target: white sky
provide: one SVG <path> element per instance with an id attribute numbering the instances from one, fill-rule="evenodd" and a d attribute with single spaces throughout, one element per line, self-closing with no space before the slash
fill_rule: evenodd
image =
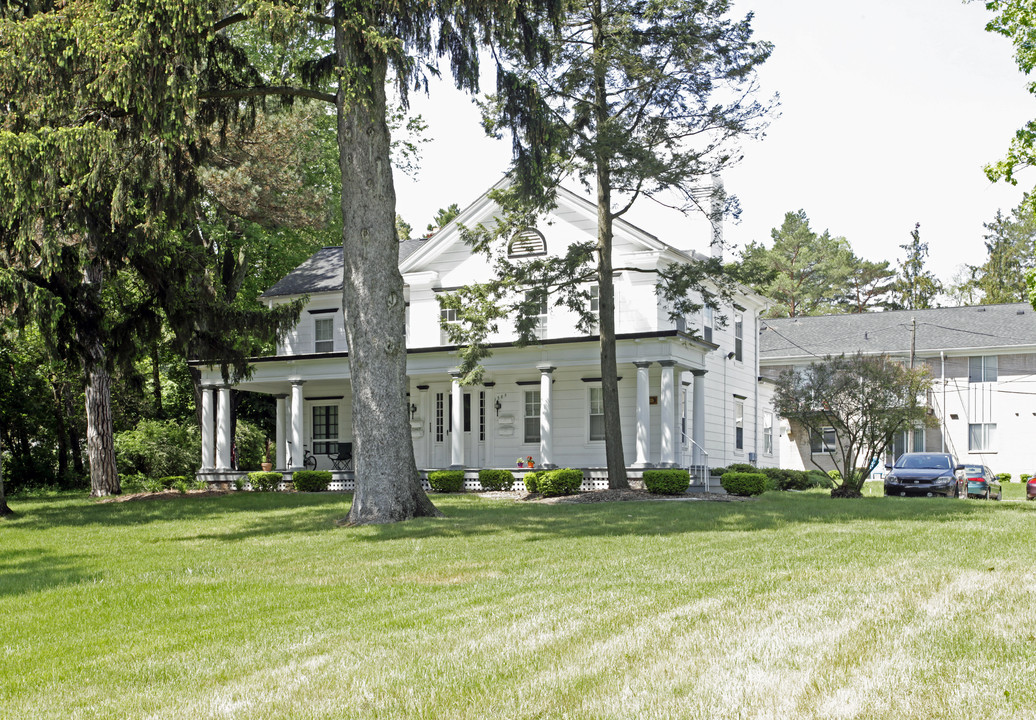
<path id="1" fill-rule="evenodd" d="M 846 237 L 859 256 L 897 263 L 915 222 L 921 222 L 921 239 L 930 245 L 929 268 L 945 282 L 962 263 L 980 264 L 984 258 L 983 227 L 1001 207 L 1006 213 L 1020 202 L 1025 182 L 1036 183 L 1033 175 L 1023 176 L 1023 185 L 989 184 L 982 166 L 1003 156 L 1016 129 L 1036 115 L 1036 100 L 1025 91 L 1026 78 L 1016 69 L 1009 40 L 983 30 L 989 15 L 981 2 L 963 3 L 959 0 L 870 0 L 860 3 L 837 0 L 734 0 L 734 15 L 754 11 L 755 37 L 773 42 L 776 50 L 759 73 L 763 91 L 781 94 L 781 112 L 762 141 L 745 144 L 745 161 L 724 175 L 725 189 L 741 198 L 741 222 L 725 226 L 726 241 L 738 246 L 755 239 L 769 244 L 771 228 L 779 227 L 786 211 L 805 209 L 814 230 Z M 456 201 L 463 209 L 503 175 L 510 158 L 510 142 L 485 139 L 474 104 L 447 85 L 432 89 L 431 97 L 412 95 L 412 110 L 422 114 L 430 126 L 417 181 L 397 174 L 397 210 L 420 233 L 438 209 Z M 708 227 L 700 218 L 686 219 L 643 201 L 629 219 L 670 244 L 707 251 Z"/>

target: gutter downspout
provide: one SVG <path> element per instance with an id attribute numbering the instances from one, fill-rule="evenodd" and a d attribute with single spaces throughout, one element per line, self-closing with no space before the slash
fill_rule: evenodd
<path id="1" fill-rule="evenodd" d="M 759 363 L 759 322 L 758 311 L 754 316 L 755 341 L 754 356 L 754 371 L 753 381 L 754 395 L 754 452 L 757 468 L 760 464 L 761 457 L 759 453 L 759 428 L 761 420 L 761 416 L 759 413 L 759 396 L 760 398 L 759 385 L 760 370 Z"/>

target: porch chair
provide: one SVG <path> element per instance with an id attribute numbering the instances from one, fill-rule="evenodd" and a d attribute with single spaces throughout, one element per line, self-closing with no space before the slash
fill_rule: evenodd
<path id="1" fill-rule="evenodd" d="M 337 471 L 346 471 L 352 469 L 352 443 L 338 443 L 338 456 L 331 458 L 333 469 Z"/>

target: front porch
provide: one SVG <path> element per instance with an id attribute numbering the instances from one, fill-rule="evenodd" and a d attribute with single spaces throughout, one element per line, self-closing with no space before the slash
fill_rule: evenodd
<path id="1" fill-rule="evenodd" d="M 212 470 L 197 472 L 197 479 L 207 482 L 211 489 L 224 490 L 234 490 L 239 482 L 248 490 L 248 470 Z M 608 476 L 606 467 L 582 468 L 583 480 L 580 490 L 584 492 L 608 489 Z M 332 470 L 332 479 L 327 490 L 339 492 L 351 492 L 355 490 L 355 479 L 353 470 L 343 471 Z M 724 492 L 720 486 L 718 478 L 700 477 L 692 473 L 688 492 Z M 466 493 L 483 491 L 478 479 L 480 468 L 464 468 L 465 477 L 463 489 Z M 530 472 L 543 472 L 542 468 L 508 468 L 515 476 L 514 490 L 524 490 L 524 475 Z M 282 474 L 282 479 L 278 485 L 278 492 L 292 489 L 292 470 L 274 470 Z M 634 487 L 641 486 L 644 468 L 627 468 L 628 479 Z M 428 474 L 438 469 L 418 469 L 425 492 L 432 492 L 428 480 Z"/>

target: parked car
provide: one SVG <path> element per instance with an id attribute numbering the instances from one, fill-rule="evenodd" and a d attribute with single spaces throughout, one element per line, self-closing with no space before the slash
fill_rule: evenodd
<path id="1" fill-rule="evenodd" d="M 895 495 L 904 496 L 911 495 L 956 497 L 959 493 L 957 474 L 965 468 L 957 464 L 953 455 L 949 453 L 933 453 L 915 452 L 902 454 L 894 464 L 886 464 L 887 473 L 884 484 L 884 495 L 889 496 Z"/>
<path id="2" fill-rule="evenodd" d="M 980 465 L 965 465 L 963 470 L 962 487 L 966 487 L 967 498 L 976 498 L 1002 500 L 1002 487 L 997 477 L 988 466 Z"/>
<path id="3" fill-rule="evenodd" d="M 1027 483 L 1026 492 L 1026 500 L 1033 500 L 1036 496 L 1036 474 L 1035 476 L 1030 477 Z"/>

